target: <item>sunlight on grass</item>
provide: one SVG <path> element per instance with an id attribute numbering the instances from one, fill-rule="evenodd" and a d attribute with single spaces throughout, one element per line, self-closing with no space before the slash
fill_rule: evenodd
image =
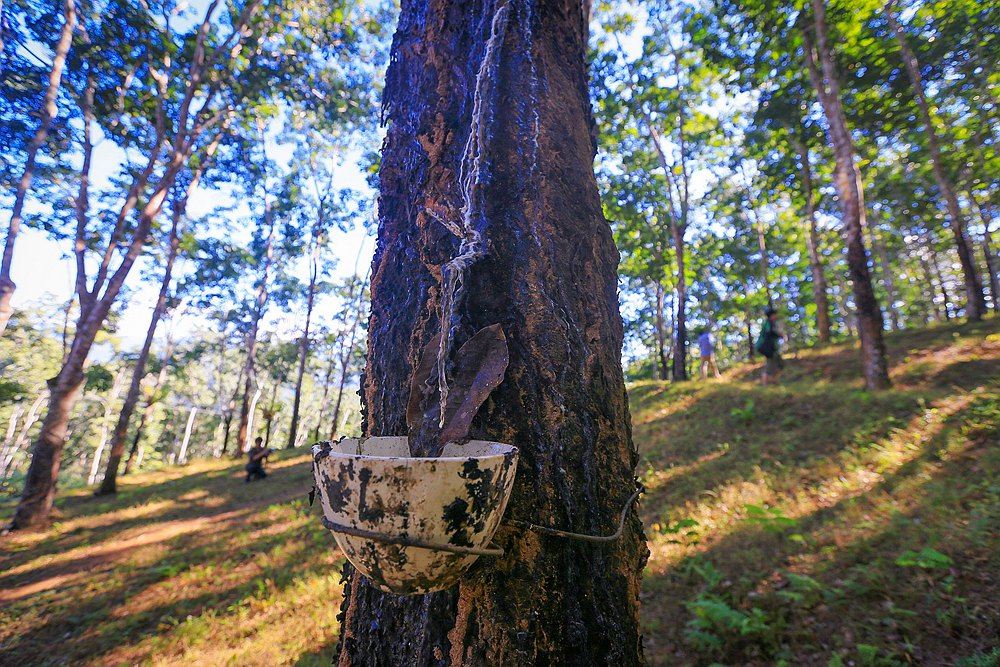
<path id="1" fill-rule="evenodd" d="M 863 392 L 850 365 L 858 352 L 845 344 L 799 353 L 780 386 L 761 388 L 752 381 L 755 366 L 731 368 L 727 380 L 676 385 L 647 381 L 630 387 L 635 440 L 642 458 L 637 472 L 647 490 L 641 509 L 651 552 L 642 594 L 646 655 L 651 664 L 777 664 L 827 664 L 833 655 L 844 664 L 939 664 L 939 646 L 956 655 L 989 655 L 986 640 L 1000 624 L 994 592 L 1000 564 L 994 545 L 1000 520 L 1000 372 L 1000 322 L 891 337 L 899 388 L 886 393 Z M 73 489 L 60 498 L 60 519 L 46 531 L 8 535 L 0 553 L 0 663 L 10 656 L 44 655 L 57 643 L 61 660 L 75 664 L 231 665 L 330 664 L 338 633 L 342 558 L 305 496 L 313 483 L 308 452 L 277 452 L 268 480 L 245 485 L 241 460 L 208 460 L 127 477 L 117 498 L 95 498 L 85 489 Z"/>

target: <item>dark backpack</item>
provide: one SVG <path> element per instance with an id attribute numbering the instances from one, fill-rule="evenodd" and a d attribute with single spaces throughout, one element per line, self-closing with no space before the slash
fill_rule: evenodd
<path id="1" fill-rule="evenodd" d="M 776 351 L 776 341 L 777 337 L 769 327 L 763 327 L 755 345 L 756 351 L 765 357 L 770 358 Z"/>

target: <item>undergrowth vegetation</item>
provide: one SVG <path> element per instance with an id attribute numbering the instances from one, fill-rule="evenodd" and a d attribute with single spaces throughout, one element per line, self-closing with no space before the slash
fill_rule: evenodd
<path id="1" fill-rule="evenodd" d="M 779 385 L 760 388 L 750 364 L 730 369 L 722 380 L 679 384 L 640 382 L 630 388 L 635 438 L 642 460 L 638 473 L 647 490 L 641 508 L 651 552 L 642 594 L 646 658 L 653 664 L 921 665 L 998 665 L 1000 555 L 996 551 L 1000 513 L 1000 321 L 890 335 L 894 391 L 867 393 L 856 379 L 857 350 L 846 345 L 798 353 Z M 114 499 L 94 498 L 82 488 L 62 495 L 58 520 L 46 532 L 10 534 L 0 542 L 0 664 L 329 664 L 336 644 L 342 559 L 305 497 L 312 483 L 308 454 L 300 450 L 278 455 L 268 480 L 245 485 L 240 461 L 210 460 L 125 478 L 124 490 Z M 0 515 L 8 517 L 13 503 L 5 500 Z"/>

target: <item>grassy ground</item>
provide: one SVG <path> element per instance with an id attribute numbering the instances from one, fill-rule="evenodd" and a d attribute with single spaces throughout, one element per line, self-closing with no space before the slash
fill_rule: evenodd
<path id="1" fill-rule="evenodd" d="M 1000 553 L 1000 321 L 942 328 L 889 337 L 896 389 L 876 395 L 859 389 L 856 350 L 843 345 L 799 353 L 779 387 L 759 388 L 749 365 L 731 370 L 723 380 L 674 386 L 650 381 L 630 387 L 635 439 L 643 458 L 639 473 L 648 489 L 642 507 L 651 552 L 643 594 L 646 652 L 651 664 L 927 665 L 996 665 L 1000 656 Z M 0 541 L 0 664 L 329 664 L 336 636 L 341 559 L 302 496 L 311 485 L 307 454 L 296 452 L 279 455 L 271 479 L 244 486 L 240 463 L 212 460 L 130 478 L 117 499 L 96 499 L 79 489 L 60 498 L 60 519 L 45 532 L 11 535 Z M 0 504 L 0 518 L 10 515 L 12 502 Z"/>

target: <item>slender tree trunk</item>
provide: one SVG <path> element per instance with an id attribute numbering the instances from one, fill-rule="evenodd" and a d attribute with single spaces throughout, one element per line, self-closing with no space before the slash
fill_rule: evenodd
<path id="1" fill-rule="evenodd" d="M 871 245 L 877 258 L 883 284 L 886 292 L 887 310 L 889 314 L 891 331 L 898 331 L 902 328 L 900 314 L 897 306 L 898 296 L 894 274 L 885 244 L 874 224 L 867 226 Z"/>
<path id="2" fill-rule="evenodd" d="M 2 447 L 0 447 L 0 480 L 4 479 L 8 458 L 12 460 L 12 456 L 17 427 L 19 421 L 24 411 L 24 407 L 23 400 L 15 405 L 9 417 L 8 428 L 5 434 Z"/>
<path id="3" fill-rule="evenodd" d="M 982 246 L 987 269 L 994 311 L 1000 312 L 1000 263 L 993 248 L 991 226 L 992 218 L 970 187 L 968 194 L 970 200 L 976 208 L 983 225 L 983 231 Z"/>
<path id="4" fill-rule="evenodd" d="M 767 302 L 769 307 L 773 307 L 774 303 L 770 280 L 769 262 L 764 225 L 758 220 L 754 227 L 757 237 L 758 247 L 760 254 L 760 269 L 762 286 L 764 287 Z"/>
<path id="5" fill-rule="evenodd" d="M 337 396 L 331 423 L 331 440 L 336 438 L 343 396 L 347 380 L 349 376 L 351 367 L 351 360 L 355 353 L 355 345 L 358 326 L 362 315 L 363 296 L 366 284 L 359 284 L 355 307 L 354 316 L 347 339 L 342 338 L 342 342 L 339 352 L 341 373 L 339 379 Z M 347 341 L 345 346 L 343 340 Z"/>
<path id="6" fill-rule="evenodd" d="M 685 249 L 682 231 L 675 225 L 672 230 L 672 234 L 675 252 L 675 259 L 677 267 L 676 302 L 676 318 L 674 336 L 674 347 L 672 363 L 672 381 L 684 381 L 688 379 L 687 368 L 687 339 L 686 316 L 687 289 L 685 271 Z"/>
<path id="7" fill-rule="evenodd" d="M 669 370 L 666 349 L 666 329 L 664 313 L 665 301 L 665 292 L 661 280 L 656 280 L 656 323 L 657 366 L 658 380 L 667 380 L 669 376 Z"/>
<path id="8" fill-rule="evenodd" d="M 129 424 L 140 396 L 141 384 L 157 327 L 165 310 L 172 277 L 172 269 L 179 247 L 179 227 L 184 214 L 185 202 L 175 201 L 172 207 L 172 219 L 164 270 L 157 298 L 142 346 L 136 360 L 129 388 L 113 433 L 109 458 L 104 477 L 100 486 L 96 493 L 100 495 L 115 494 L 117 489 L 116 485 L 118 470 L 125 448 Z"/>
<path id="9" fill-rule="evenodd" d="M 943 274 L 941 270 L 937 251 L 928 229 L 923 236 L 930 261 L 931 267 L 943 300 L 942 307 L 946 321 L 951 321 L 951 312 L 950 308 L 951 300 Z"/>
<path id="10" fill-rule="evenodd" d="M 319 440 L 326 409 L 328 406 L 329 390 L 332 378 L 333 372 L 336 366 L 338 357 L 335 355 L 331 355 L 324 377 L 322 395 L 319 407 L 316 425 L 313 431 L 313 441 L 318 442 Z"/>
<path id="11" fill-rule="evenodd" d="M 887 356 L 883 336 L 883 322 L 882 313 L 873 289 L 863 235 L 865 225 L 862 180 L 855 163 L 855 150 L 842 107 L 839 81 L 832 52 L 828 42 L 825 20 L 825 0 L 812 0 L 812 29 L 806 25 L 802 31 L 805 52 L 810 78 L 819 98 L 827 120 L 828 132 L 836 160 L 835 182 L 843 214 L 844 232 L 847 248 L 847 260 L 857 311 L 865 384 L 868 389 L 884 389 L 890 386 Z M 813 31 L 815 31 L 815 53 L 813 43 Z"/>
<path id="12" fill-rule="evenodd" d="M 261 394 L 261 390 L 259 387 L 255 389 L 247 409 L 247 416 L 245 446 L 237 449 L 234 453 L 234 457 L 239 458 L 243 456 L 249 449 L 249 438 L 253 436 L 254 430 L 254 422 L 257 404 Z M 244 396 L 248 396 L 249 387 L 244 394 Z"/>
<path id="13" fill-rule="evenodd" d="M 111 389 L 108 396 L 105 401 L 105 409 L 101 425 L 101 434 L 98 446 L 95 450 L 94 458 L 88 476 L 87 485 L 93 485 L 97 478 L 101 460 L 107 443 L 109 433 L 111 417 L 114 404 L 120 394 L 124 380 L 124 371 L 119 371 L 115 378 Z"/>
<path id="14" fill-rule="evenodd" d="M 366 435 L 403 435 L 409 373 L 421 350 L 438 329 L 438 276 L 426 258 L 451 256 L 459 244 L 413 201 L 446 210 L 461 197 L 456 177 L 473 106 L 469 100 L 489 32 L 506 31 L 490 81 L 505 113 L 485 112 L 491 181 L 475 189 L 484 211 L 473 223 L 487 239 L 488 257 L 469 268 L 462 305 L 452 322 L 460 333 L 456 346 L 484 325 L 502 324 L 511 353 L 506 377 L 474 420 L 472 435 L 517 444 L 522 456 L 507 516 L 589 533 L 610 533 L 634 487 L 635 450 L 632 445 L 620 357 L 623 334 L 617 303 L 617 253 L 600 205 L 592 164 L 595 150 L 585 70 L 587 35 L 582 3 L 540 2 L 532 15 L 529 3 L 468 3 L 457 0 L 403 1 L 385 94 L 389 125 L 380 173 L 379 240 L 372 276 L 372 309 L 367 367 L 362 385 Z M 501 529 L 495 539 L 506 550 L 503 559 L 484 560 L 453 590 L 421 596 L 402 597 L 384 593 L 350 570 L 343 606 L 339 665 L 636 665 L 642 662 L 637 598 L 646 549 L 639 517 L 630 509 L 623 538 L 605 545 L 544 537 L 517 529 Z"/>
<path id="15" fill-rule="evenodd" d="M 752 315 L 748 307 L 744 312 L 747 350 L 746 359 L 748 362 L 752 362 L 756 351 L 754 344 L 754 340 L 752 332 Z"/>
<path id="16" fill-rule="evenodd" d="M 293 407 L 287 448 L 295 447 L 299 418 L 302 385 L 306 367 L 310 344 L 309 333 L 311 319 L 314 303 L 318 274 L 318 263 L 319 241 L 314 238 L 314 246 L 311 258 L 310 279 L 308 288 L 306 317 L 301 338 L 299 342 L 299 354 L 298 365 L 293 402 Z"/>
<path id="17" fill-rule="evenodd" d="M 182 442 L 177 459 L 177 464 L 184 464 L 187 460 L 187 452 L 191 436 L 196 415 L 198 410 L 196 407 L 192 407 L 186 424 Z"/>
<path id="18" fill-rule="evenodd" d="M 24 203 L 33 179 L 38 152 L 45 141 L 52 123 L 57 113 L 56 102 L 67 54 L 70 48 L 77 19 L 75 0 L 63 0 L 63 15 L 64 19 L 59 38 L 55 46 L 45 94 L 40 114 L 39 126 L 27 148 L 25 167 L 17 186 L 2 257 L 0 261 L 0 336 L 4 332 L 12 312 L 11 300 L 16 287 L 10 276 L 15 245 L 22 220 Z"/>
<path id="19" fill-rule="evenodd" d="M 800 177 L 806 208 L 807 231 L 806 238 L 808 255 L 812 280 L 813 301 L 816 306 L 816 321 L 819 343 L 824 344 L 829 343 L 831 338 L 830 308 L 828 298 L 828 289 L 823 262 L 819 250 L 819 238 L 816 214 L 811 164 L 807 145 L 802 141 L 795 141 L 800 158 Z"/>
<path id="20" fill-rule="evenodd" d="M 228 403 L 225 411 L 223 445 L 221 454 L 225 454 L 228 449 L 232 420 L 235 413 L 236 401 L 240 394 L 241 386 L 243 383 L 243 367 L 241 367 L 234 389 L 233 393 Z"/>
<path id="21" fill-rule="evenodd" d="M 133 467 L 137 468 L 141 459 L 141 442 L 146 424 L 152 416 L 157 403 L 151 402 L 146 405 L 140 418 L 140 422 L 137 426 L 125 465 L 123 471 L 123 475 L 131 474 Z"/>
<path id="22" fill-rule="evenodd" d="M 966 224 L 959 205 L 955 189 L 947 173 L 940 150 L 940 138 L 931 116 L 930 107 L 925 96 L 918 60 L 906 41 L 905 35 L 895 16 L 895 9 L 891 1 L 885 13 L 900 48 L 903 62 L 913 86 L 914 96 L 924 128 L 931 161 L 933 175 L 946 207 L 963 275 L 966 294 L 966 317 L 974 321 L 980 320 L 986 311 L 986 306 L 983 288 L 966 234 Z"/>
<path id="23" fill-rule="evenodd" d="M 268 301 L 268 284 L 273 258 L 274 221 L 270 201 L 265 190 L 264 197 L 264 220 L 268 230 L 264 250 L 264 262 L 256 297 L 251 328 L 247 336 L 246 355 L 243 371 L 245 385 L 241 403 L 235 457 L 241 457 L 248 448 L 248 428 L 251 417 L 251 392 L 254 381 L 256 347 L 260 321 L 263 317 Z M 262 126 L 260 132 L 261 147 L 265 145 Z M 265 162 L 267 157 L 265 152 Z"/>
<path id="24" fill-rule="evenodd" d="M 348 368 L 342 365 L 334 407 L 331 419 L 331 425 L 330 440 L 335 440 L 337 436 L 340 413 L 342 408 L 342 403 L 348 372 Z"/>
<path id="25" fill-rule="evenodd" d="M 931 314 L 937 322 L 943 322 L 945 318 L 937 304 L 936 300 L 934 278 L 927 258 L 923 252 L 918 252 L 918 258 L 922 271 L 924 279 L 921 285 L 921 289 L 923 293 Z"/>
<path id="26" fill-rule="evenodd" d="M 30 437 L 30 431 L 38 419 L 38 413 L 43 404 L 47 399 L 49 395 L 48 389 L 43 389 L 33 402 L 28 412 L 23 421 L 21 430 L 13 444 L 1 462 L 0 460 L 0 480 L 8 478 L 13 472 L 13 463 L 16 456 L 28 441 Z"/>

